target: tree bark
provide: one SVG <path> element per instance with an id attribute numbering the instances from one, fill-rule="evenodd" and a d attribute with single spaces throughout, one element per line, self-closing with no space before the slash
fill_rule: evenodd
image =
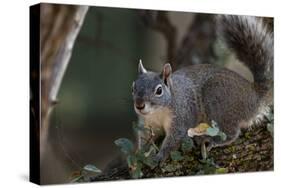
<path id="1" fill-rule="evenodd" d="M 41 4 L 40 11 L 40 45 L 41 59 L 40 63 L 41 67 L 41 116 L 40 139 L 40 162 L 43 159 L 48 142 L 49 123 L 52 110 L 57 102 L 57 96 L 63 76 L 68 64 L 76 38 L 81 28 L 83 21 L 88 9 L 88 6 L 61 5 L 53 4 Z"/>

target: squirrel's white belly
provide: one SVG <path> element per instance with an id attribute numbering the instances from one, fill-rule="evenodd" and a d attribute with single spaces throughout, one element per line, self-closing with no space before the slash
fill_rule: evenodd
<path id="1" fill-rule="evenodd" d="M 144 126 L 148 128 L 152 128 L 154 130 L 158 130 L 156 129 L 163 130 L 167 133 L 169 130 L 172 122 L 173 116 L 171 110 L 167 108 L 163 107 L 163 108 L 158 109 L 154 112 L 150 114 L 145 115 L 144 118 Z"/>

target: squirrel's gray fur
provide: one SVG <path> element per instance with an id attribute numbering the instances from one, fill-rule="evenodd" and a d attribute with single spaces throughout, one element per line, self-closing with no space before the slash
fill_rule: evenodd
<path id="1" fill-rule="evenodd" d="M 227 138 L 223 141 L 215 137 L 208 137 L 209 146 L 214 147 L 226 145 L 234 141 L 239 135 L 241 127 L 249 127 L 252 122 L 261 117 L 266 113 L 273 100 L 273 34 L 267 30 L 261 19 L 249 16 L 217 16 L 218 36 L 223 38 L 229 48 L 233 50 L 239 60 L 247 66 L 251 71 L 254 77 L 254 83 L 250 82 L 234 72 L 227 69 L 208 64 L 194 65 L 182 68 L 172 73 L 171 64 L 165 64 L 161 73 L 147 71 L 140 61 L 139 68 L 139 73 L 138 77 L 133 84 L 133 96 L 135 111 L 144 122 L 144 127 L 150 127 L 154 130 L 160 129 L 164 130 L 165 136 L 160 149 L 155 158 L 156 161 L 162 161 L 166 159 L 171 151 L 177 149 L 182 139 L 186 137 L 188 129 L 195 127 L 202 122 L 211 124 L 212 119 L 217 122 L 219 129 L 226 134 Z M 147 140 L 149 135 L 144 132 L 140 132 L 139 137 L 139 146 L 141 147 Z M 153 139 L 156 139 L 159 134 L 157 133 Z"/>

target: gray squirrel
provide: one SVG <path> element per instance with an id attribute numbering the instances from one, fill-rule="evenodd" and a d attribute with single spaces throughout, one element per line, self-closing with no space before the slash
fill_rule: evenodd
<path id="1" fill-rule="evenodd" d="M 157 162 L 165 161 L 169 156 L 170 152 L 177 149 L 182 141 L 187 135 L 188 129 L 195 127 L 202 122 L 210 123 L 213 119 L 218 125 L 219 129 L 227 135 L 226 140 L 217 139 L 216 137 L 205 137 L 202 143 L 208 143 L 208 151 L 212 148 L 230 144 L 238 138 L 241 128 L 247 128 L 254 122 L 263 118 L 273 104 L 273 33 L 269 31 L 261 19 L 249 16 L 242 16 L 220 15 L 216 17 L 218 32 L 218 36 L 223 38 L 229 49 L 233 50 L 238 59 L 247 66 L 252 73 L 254 78 L 254 83 L 250 82 L 231 70 L 213 65 L 209 64 L 192 65 L 173 72 L 170 64 L 165 64 L 161 73 L 152 72 L 145 69 L 140 61 L 138 68 L 138 78 L 133 82 L 132 91 L 135 111 L 143 121 L 145 127 L 149 127 L 155 130 L 159 129 L 163 131 L 165 136 L 159 151 L 153 159 Z M 138 144 L 140 148 L 145 144 L 148 134 L 144 131 L 140 131 L 138 137 Z M 156 139 L 162 133 L 156 133 L 152 139 Z"/>

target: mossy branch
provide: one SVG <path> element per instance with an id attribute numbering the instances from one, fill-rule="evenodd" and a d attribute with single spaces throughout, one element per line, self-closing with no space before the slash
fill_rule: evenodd
<path id="1" fill-rule="evenodd" d="M 183 159 L 180 161 L 174 161 L 170 159 L 164 164 L 153 169 L 147 166 L 144 166 L 143 171 L 143 178 L 165 177 L 174 176 L 183 176 L 203 174 L 231 173 L 238 172 L 268 171 L 273 170 L 273 137 L 267 128 L 266 123 L 263 123 L 263 125 L 254 127 L 250 130 L 244 130 L 236 141 L 230 145 L 223 147 L 213 148 L 209 153 L 208 159 L 203 162 L 200 151 L 200 147 L 195 147 L 189 152 L 183 154 Z M 90 181 L 121 180 L 124 179 L 132 179 L 126 162 L 125 161 L 114 167 L 99 175 L 90 178 Z"/>

